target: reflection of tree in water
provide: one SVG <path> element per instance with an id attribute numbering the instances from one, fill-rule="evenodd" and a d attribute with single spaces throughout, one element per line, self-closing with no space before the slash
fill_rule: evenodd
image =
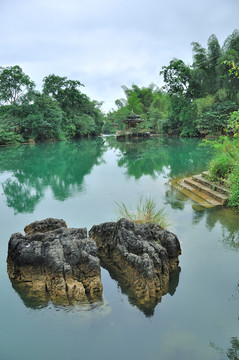
<path id="1" fill-rule="evenodd" d="M 7 199 L 7 203 L 9 207 L 13 207 L 16 212 L 32 212 L 37 204 L 43 196 L 48 186 L 52 191 L 56 199 L 62 201 L 68 198 L 76 192 L 84 190 L 83 182 L 84 176 L 90 173 L 94 165 L 99 165 L 102 161 L 102 157 L 105 147 L 101 138 L 94 139 L 84 139 L 77 141 L 39 144 L 34 146 L 26 146 L 6 148 L 1 149 L 0 154 L 0 172 L 9 171 L 14 174 L 4 182 L 2 186 Z"/>
<path id="2" fill-rule="evenodd" d="M 210 158 L 209 150 L 204 147 L 199 147 L 199 139 L 186 139 L 158 138 L 134 140 L 118 141 L 114 138 L 108 138 L 107 141 L 110 147 L 116 148 L 120 150 L 118 165 L 127 168 L 127 173 L 129 176 L 133 176 L 137 179 L 144 175 L 149 175 L 153 177 L 159 174 L 167 172 L 167 176 L 171 178 L 185 176 L 189 174 L 197 173 L 205 170 L 205 165 Z"/>
<path id="3" fill-rule="evenodd" d="M 231 360 L 239 360 L 239 341 L 237 337 L 232 337 L 231 340 L 231 346 L 227 351 L 227 357 Z"/>
<path id="4" fill-rule="evenodd" d="M 173 210 L 183 210 L 185 206 L 185 200 L 186 196 L 182 193 L 172 187 L 170 189 L 165 192 L 165 200 L 164 204 L 166 205 L 169 204 Z"/>
<path id="5" fill-rule="evenodd" d="M 18 179 L 7 179 L 3 185 L 3 190 L 5 195 L 7 199 L 7 203 L 8 207 L 12 207 L 15 211 L 19 213 L 26 212 L 33 212 L 36 205 L 44 195 L 44 191 L 42 187 L 36 186 L 34 190 L 31 183 L 30 185 L 28 181 L 24 183 L 19 182 Z"/>
<path id="6" fill-rule="evenodd" d="M 31 146 L 27 145 L 15 147 L 0 148 L 0 173 L 5 171 L 12 172 L 13 176 L 5 181 L 3 185 L 3 191 L 6 196 L 8 206 L 13 207 L 16 212 L 32 212 L 37 204 L 42 198 L 47 188 L 51 189 L 56 199 L 61 200 L 67 199 L 75 193 L 84 190 L 83 181 L 85 175 L 90 173 L 94 165 L 101 164 L 103 152 L 107 149 L 102 139 L 85 139 L 77 141 L 54 143 L 47 143 Z M 118 162 L 118 165 L 127 169 L 127 174 L 138 179 L 145 174 L 154 177 L 162 173 L 169 177 L 178 177 L 190 173 L 194 173 L 204 169 L 208 154 L 204 148 L 198 146 L 198 140 L 190 139 L 185 140 L 164 138 L 155 138 L 147 140 L 117 142 L 115 138 L 109 137 L 107 140 L 108 146 L 120 150 Z"/>
<path id="7" fill-rule="evenodd" d="M 232 337 L 230 341 L 231 345 L 226 351 L 226 354 L 224 351 L 221 347 L 213 343 L 210 343 L 210 346 L 214 349 L 220 354 L 220 358 L 223 359 L 227 359 L 225 358 L 232 360 L 239 360 L 239 341 L 237 337 Z"/>
<path id="8" fill-rule="evenodd" d="M 231 346 L 227 351 L 227 355 L 228 359 L 233 360 L 239 360 L 239 341 L 237 337 L 232 337 L 231 340 Z"/>
<path id="9" fill-rule="evenodd" d="M 193 218 L 193 223 L 196 224 L 200 222 L 204 217 L 206 221 L 206 226 L 210 232 L 217 224 L 220 224 L 222 228 L 222 241 L 225 247 L 228 247 L 234 250 L 239 250 L 239 214 L 233 210 L 228 208 L 215 208 L 210 209 L 198 211 L 194 211 Z"/>

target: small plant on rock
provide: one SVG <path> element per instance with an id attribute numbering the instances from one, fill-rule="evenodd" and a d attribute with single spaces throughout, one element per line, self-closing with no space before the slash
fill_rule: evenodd
<path id="1" fill-rule="evenodd" d="M 137 209 L 136 211 L 132 211 L 128 209 L 126 205 L 122 202 L 121 204 L 116 203 L 119 209 L 118 208 L 118 213 L 119 217 L 122 217 L 139 224 L 143 223 L 156 224 L 160 225 L 162 228 L 166 229 L 169 225 L 167 221 L 166 215 L 164 212 L 164 208 L 162 208 L 158 210 L 156 208 L 156 203 L 151 197 L 147 197 L 144 199 L 142 195 L 139 202 L 137 205 Z"/>

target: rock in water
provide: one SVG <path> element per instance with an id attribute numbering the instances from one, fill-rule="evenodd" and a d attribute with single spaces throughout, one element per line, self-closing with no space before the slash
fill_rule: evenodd
<path id="1" fill-rule="evenodd" d="M 56 304 L 63 305 L 81 303 L 97 302 L 102 300 L 102 288 L 100 267 L 100 263 L 97 253 L 97 247 L 94 240 L 87 238 L 87 232 L 86 228 L 75 229 L 71 228 L 67 229 L 64 220 L 52 219 L 47 219 L 42 221 L 33 223 L 25 227 L 26 234 L 25 236 L 20 233 L 16 233 L 11 236 L 8 246 L 8 273 L 14 287 L 23 291 L 28 297 L 32 297 L 40 301 L 45 302 L 51 299 Z"/>
<path id="2" fill-rule="evenodd" d="M 101 224 L 97 226 L 93 226 L 89 232 L 90 237 L 94 239 L 98 247 L 99 256 L 104 266 L 123 287 L 127 289 L 127 294 L 140 306 L 153 306 L 160 301 L 162 295 L 166 294 L 168 290 L 169 278 L 170 273 L 178 269 L 179 262 L 178 257 L 181 253 L 180 244 L 176 235 L 168 231 L 164 230 L 161 226 L 152 224 L 138 224 L 121 218 L 118 222 L 109 222 Z"/>
<path id="3" fill-rule="evenodd" d="M 63 227 L 66 228 L 68 227 L 63 219 L 47 218 L 47 219 L 40 221 L 36 221 L 26 226 L 25 225 L 24 231 L 26 235 L 32 235 L 39 232 L 42 233 L 58 229 Z"/>

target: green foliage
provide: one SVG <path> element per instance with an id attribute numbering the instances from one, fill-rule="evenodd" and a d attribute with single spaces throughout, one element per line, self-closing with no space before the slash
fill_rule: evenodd
<path id="1" fill-rule="evenodd" d="M 235 29 L 232 34 L 228 36 L 223 45 L 223 47 L 224 51 L 233 50 L 235 50 L 238 54 L 239 50 L 239 30 L 237 29 Z"/>
<path id="2" fill-rule="evenodd" d="M 89 134 L 95 134 L 96 132 L 96 125 L 94 119 L 90 115 L 84 114 L 82 115 L 76 116 L 74 117 L 74 121 L 76 128 L 76 136 L 78 136 L 78 137 L 82 135 L 84 136 Z"/>
<path id="3" fill-rule="evenodd" d="M 34 88 L 35 85 L 33 81 L 30 80 L 29 76 L 24 73 L 20 67 L 20 66 L 16 65 L 11 67 L 0 67 L 0 99 L 3 103 L 12 104 L 15 102 L 19 102 L 24 93 Z"/>
<path id="4" fill-rule="evenodd" d="M 207 110 L 211 108 L 215 101 L 215 97 L 211 95 L 208 95 L 204 98 L 199 98 L 194 101 L 196 102 L 194 102 L 197 108 L 197 115 L 201 115 Z"/>
<path id="5" fill-rule="evenodd" d="M 166 215 L 163 208 L 159 210 L 156 210 L 156 203 L 153 199 L 149 197 L 144 198 L 141 195 L 139 203 L 137 205 L 137 211 L 135 212 L 130 211 L 124 203 L 119 204 L 116 202 L 117 207 L 118 205 L 118 211 L 119 217 L 122 217 L 139 224 L 144 223 L 155 224 L 159 224 L 162 228 L 167 228 L 169 225 L 166 220 Z"/>
<path id="6" fill-rule="evenodd" d="M 124 122 L 123 122 L 132 111 L 137 114 L 140 114 L 143 121 L 140 125 L 140 129 L 149 130 L 155 132 L 161 131 L 163 122 L 168 116 L 168 110 L 170 101 L 169 96 L 164 93 L 158 88 L 154 84 L 150 84 L 148 87 L 144 87 L 140 88 L 133 83 L 132 88 L 127 88 L 126 86 L 122 86 L 123 90 L 125 91 L 126 99 L 119 99 L 115 101 L 118 108 L 117 110 L 113 110 L 108 113 L 104 120 L 104 126 L 103 130 L 107 133 L 112 133 L 118 130 L 124 130 Z"/>
<path id="7" fill-rule="evenodd" d="M 165 84 L 164 88 L 170 96 L 170 109 L 168 121 L 163 124 L 164 131 L 171 133 L 179 133 L 183 136 L 193 136 L 206 131 L 210 133 L 218 133 L 220 129 L 228 126 L 228 121 L 230 114 L 237 109 L 239 101 L 238 93 L 239 85 L 239 72 L 238 68 L 239 58 L 239 30 L 235 30 L 226 40 L 222 48 L 220 46 L 217 38 L 213 33 L 208 40 L 207 49 L 202 47 L 198 42 L 192 42 L 193 61 L 192 66 L 188 66 L 181 59 L 175 59 L 171 60 L 169 65 L 163 67 L 160 73 L 163 76 Z"/>
<path id="8" fill-rule="evenodd" d="M 61 104 L 63 105 L 65 100 L 68 96 L 69 99 L 69 94 L 73 95 L 77 94 L 79 90 L 77 89 L 81 86 L 85 86 L 79 82 L 81 81 L 72 80 L 68 80 L 66 77 L 62 77 L 52 74 L 48 76 L 46 76 L 43 80 L 43 93 L 51 96 Z M 72 101 L 74 100 L 73 98 Z"/>
<path id="9" fill-rule="evenodd" d="M 228 61 L 226 60 L 222 62 L 222 63 L 230 66 L 229 71 L 228 70 L 229 74 L 231 74 L 232 76 L 232 74 L 236 76 L 238 79 L 239 77 L 239 69 L 235 64 L 233 61 Z"/>
<path id="10" fill-rule="evenodd" d="M 0 145 L 8 145 L 12 144 L 23 143 L 24 141 L 24 140 L 20 134 L 17 134 L 13 131 L 5 131 L 0 128 Z"/>
<path id="11" fill-rule="evenodd" d="M 228 204 L 229 206 L 238 208 L 239 210 L 239 161 L 237 161 L 235 166 L 233 170 L 229 176 L 228 181 L 228 185 L 230 189 L 230 196 Z"/>
<path id="12" fill-rule="evenodd" d="M 220 181 L 220 179 L 224 179 L 228 178 L 228 177 L 231 172 L 233 168 L 233 164 L 232 159 L 230 155 L 226 153 L 220 153 L 210 162 L 209 169 L 210 178 L 213 180 Z"/>
<path id="13" fill-rule="evenodd" d="M 27 75 L 25 75 L 20 67 L 16 65 L 15 67 L 0 68 L 0 99 L 5 105 L 0 106 L 0 120 L 1 144 L 16 143 L 33 139 L 37 141 L 54 140 L 60 140 L 68 138 L 91 135 L 98 135 L 101 131 L 104 117 L 100 109 L 101 103 L 96 101 L 92 101 L 84 94 L 79 91 L 79 87 L 83 85 L 78 80 L 69 80 L 65 77 L 60 77 L 53 74 L 44 78 L 43 83 L 43 93 L 34 91 L 34 84 Z"/>
<path id="14" fill-rule="evenodd" d="M 207 130 L 211 133 L 215 132 L 219 133 L 223 128 L 227 128 L 230 115 L 237 107 L 235 103 L 231 101 L 227 100 L 228 101 L 214 103 L 210 106 L 205 107 L 203 112 L 199 115 L 196 121 L 196 125 L 198 130 L 201 131 Z"/>
<path id="15" fill-rule="evenodd" d="M 228 128 L 233 131 L 235 139 L 236 137 L 239 142 L 239 110 L 232 112 L 228 122 Z"/>
<path id="16" fill-rule="evenodd" d="M 62 112 L 57 102 L 53 100 L 48 96 L 40 93 L 36 93 L 33 98 L 34 102 L 33 104 L 25 104 L 21 107 L 22 117 L 20 124 L 19 123 L 21 132 L 26 139 L 32 138 L 39 141 L 48 140 L 59 140 L 60 129 L 62 118 Z"/>
<path id="17" fill-rule="evenodd" d="M 190 82 L 191 72 L 189 67 L 185 65 L 183 61 L 178 59 L 174 59 L 170 61 L 170 65 L 166 67 L 167 66 L 163 66 L 162 68 L 163 70 L 159 73 L 163 76 L 165 84 L 165 90 L 171 95 L 176 96 L 180 96 L 183 94 L 188 95 L 188 91 Z"/>
<path id="18" fill-rule="evenodd" d="M 219 181 L 223 180 L 227 182 L 230 194 L 228 205 L 235 208 L 239 209 L 239 146 L 238 142 L 228 137 L 222 137 L 218 140 L 215 140 L 212 144 L 215 151 L 214 155 L 209 165 L 209 176 L 212 180 Z"/>

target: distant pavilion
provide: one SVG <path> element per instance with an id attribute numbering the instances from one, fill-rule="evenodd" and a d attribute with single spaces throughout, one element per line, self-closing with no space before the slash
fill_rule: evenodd
<path id="1" fill-rule="evenodd" d="M 126 125 L 127 123 L 127 130 L 129 130 L 131 128 L 135 128 L 137 124 L 143 122 L 143 120 L 139 117 L 141 116 L 133 113 L 132 113 L 126 117 L 128 118 L 123 121 Z"/>

